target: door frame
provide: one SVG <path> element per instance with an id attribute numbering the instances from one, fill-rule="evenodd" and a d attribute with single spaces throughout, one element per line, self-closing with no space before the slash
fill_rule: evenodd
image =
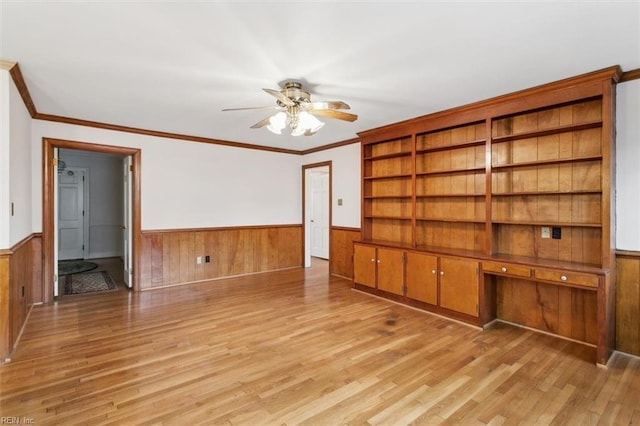
<path id="1" fill-rule="evenodd" d="M 329 234 L 328 238 L 329 256 L 329 273 L 332 269 L 332 240 L 331 236 L 332 226 L 332 202 L 333 198 L 332 193 L 332 161 L 322 162 L 302 165 L 302 212 L 303 234 L 302 254 L 303 266 L 307 267 L 307 247 L 310 246 L 310 238 L 307 231 L 306 201 L 309 196 L 307 193 L 306 176 L 307 171 L 315 168 L 326 167 L 328 166 L 329 182 L 328 208 L 329 222 Z"/>
<path id="2" fill-rule="evenodd" d="M 132 197 L 133 235 L 133 250 L 132 256 L 134 272 L 133 277 L 133 289 L 139 292 L 140 270 L 141 224 L 141 149 L 82 142 L 50 138 L 43 138 L 43 163 L 42 167 L 43 185 L 43 233 L 42 237 L 43 251 L 43 303 L 53 302 L 54 268 L 53 262 L 54 244 L 54 173 L 57 173 L 57 168 L 54 164 L 54 148 L 65 148 L 102 153 L 132 156 L 133 173 L 131 193 Z"/>

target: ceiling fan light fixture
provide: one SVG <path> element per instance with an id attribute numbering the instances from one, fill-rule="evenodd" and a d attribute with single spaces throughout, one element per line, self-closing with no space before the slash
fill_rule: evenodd
<path id="1" fill-rule="evenodd" d="M 275 134 L 281 134 L 283 129 L 287 126 L 287 114 L 283 112 L 279 112 L 270 117 L 267 127 L 268 130 Z"/>
<path id="2" fill-rule="evenodd" d="M 251 126 L 252 130 L 265 127 L 273 133 L 280 135 L 285 128 L 289 127 L 292 136 L 311 136 L 321 129 L 325 124 L 315 116 L 318 116 L 352 122 L 357 120 L 358 116 L 341 110 L 350 109 L 349 105 L 341 101 L 331 101 L 311 102 L 309 92 L 302 89 L 301 83 L 291 81 L 284 84 L 283 88 L 279 90 L 264 88 L 265 92 L 276 98 L 276 108 L 281 111 L 263 119 Z M 275 107 L 246 107 L 244 108 L 227 108 L 222 111 L 232 111 L 254 109 L 271 109 Z"/>
<path id="3" fill-rule="evenodd" d="M 318 130 L 324 126 L 324 123 L 319 120 L 314 116 L 306 111 L 303 111 L 298 114 L 298 123 L 296 127 L 292 130 L 292 135 L 297 136 L 307 134 L 307 135 L 316 133 Z"/>

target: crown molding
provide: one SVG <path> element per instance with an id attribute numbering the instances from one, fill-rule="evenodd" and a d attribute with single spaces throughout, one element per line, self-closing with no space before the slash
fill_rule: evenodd
<path id="1" fill-rule="evenodd" d="M 221 145 L 249 149 L 259 150 L 289 154 L 301 155 L 302 151 L 271 147 L 237 142 L 227 141 L 210 138 L 195 136 L 131 127 L 74 118 L 48 114 L 37 113 L 34 119 L 96 128 L 108 130 L 124 132 L 186 141 Z"/>
<path id="2" fill-rule="evenodd" d="M 30 115 L 34 119 L 97 128 L 101 129 L 131 133 L 193 142 L 214 144 L 239 148 L 259 150 L 296 155 L 304 155 L 308 153 L 316 152 L 334 148 L 340 146 L 358 142 L 358 140 L 350 140 L 331 144 L 307 150 L 296 150 L 280 148 L 237 142 L 166 132 L 131 127 L 61 116 L 50 114 L 44 114 L 38 112 L 32 99 L 18 63 L 9 61 L 0 60 L 0 69 L 4 69 L 8 70 L 17 88 Z"/>
<path id="3" fill-rule="evenodd" d="M 619 81 L 621 83 L 637 79 L 640 79 L 640 68 L 639 68 L 637 69 L 636 69 L 624 72 L 622 74 Z"/>
<path id="4" fill-rule="evenodd" d="M 259 150 L 296 155 L 306 155 L 360 142 L 360 138 L 354 138 L 317 147 L 304 150 L 296 150 L 257 145 L 182 134 L 158 131 L 118 125 L 49 114 L 38 113 L 17 62 L 0 60 L 0 69 L 4 69 L 9 71 L 26 107 L 32 118 L 41 120 L 96 128 L 173 139 L 193 142 L 214 144 L 239 148 Z M 617 68 L 619 83 L 640 79 L 640 68 L 624 72 Z M 609 71 L 616 67 L 612 67 L 607 69 L 587 74 L 588 75 L 599 73 L 603 71 Z M 399 124 L 394 122 L 393 126 Z"/>
<path id="5" fill-rule="evenodd" d="M 301 154 L 304 155 L 327 150 L 352 144 L 361 142 L 359 138 L 354 138 L 339 142 L 308 149 L 301 151 Z"/>
<path id="6" fill-rule="evenodd" d="M 361 142 L 359 137 L 304 150 L 294 150 L 215 139 L 174 133 L 150 130 L 74 118 L 38 113 L 25 82 L 17 62 L 0 60 L 0 69 L 4 69 L 9 71 L 26 107 L 32 118 L 42 120 L 97 128 L 166 138 L 194 142 L 215 144 L 240 148 L 260 150 L 297 155 L 305 155 Z M 617 67 L 619 83 L 640 79 L 640 68 L 623 72 Z M 607 69 L 588 74 L 587 75 L 598 73 L 602 71 L 609 71 L 616 67 L 612 67 Z M 399 124 L 395 122 L 392 126 Z"/>
<path id="7" fill-rule="evenodd" d="M 11 70 L 16 64 L 16 62 L 7 61 L 3 60 L 0 60 L 0 69 L 9 70 Z"/>
<path id="8" fill-rule="evenodd" d="M 34 103 L 32 99 L 22 74 L 18 63 L 13 63 L 13 67 L 8 68 L 11 76 L 17 89 L 20 94 L 27 109 L 31 117 L 34 118 L 38 114 Z M 1 61 L 3 65 L 10 62 Z"/>
<path id="9" fill-rule="evenodd" d="M 259 145 L 230 141 L 166 132 L 138 128 L 106 123 L 47 114 L 36 113 L 32 118 L 41 120 L 103 129 L 166 138 L 193 142 L 214 144 L 239 148 L 259 150 L 296 155 L 304 155 L 331 149 L 351 144 L 360 142 L 359 138 L 355 138 L 305 150 L 296 150 Z"/>

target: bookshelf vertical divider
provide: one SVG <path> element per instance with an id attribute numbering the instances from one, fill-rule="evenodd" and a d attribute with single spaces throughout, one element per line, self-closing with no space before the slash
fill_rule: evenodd
<path id="1" fill-rule="evenodd" d="M 416 171 L 417 167 L 416 160 L 417 162 L 416 149 L 416 135 L 412 133 L 411 138 L 411 143 L 412 149 L 411 156 L 412 172 L 411 180 L 412 178 L 411 211 L 411 217 L 412 241 L 411 245 L 415 248 L 417 246 L 416 223 L 416 216 L 417 214 L 416 209 L 417 199 L 416 195 L 417 187 Z"/>
<path id="2" fill-rule="evenodd" d="M 486 199 L 485 205 L 486 209 L 485 216 L 485 229 L 486 237 L 484 241 L 484 253 L 488 255 L 493 254 L 494 247 L 493 236 L 493 225 L 491 220 L 492 216 L 492 136 L 492 123 L 491 118 L 486 118 L 486 132 L 487 136 L 485 144 L 485 165 L 486 169 L 485 180 L 485 195 Z"/>

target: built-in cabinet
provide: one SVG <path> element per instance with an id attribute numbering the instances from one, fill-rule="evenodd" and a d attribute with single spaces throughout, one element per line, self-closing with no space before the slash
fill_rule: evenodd
<path id="1" fill-rule="evenodd" d="M 387 292 L 397 294 L 403 294 L 403 280 L 402 282 L 403 270 L 404 254 L 401 250 L 379 247 L 375 247 L 356 244 L 354 248 L 354 279 L 363 285 L 373 288 L 378 288 Z"/>
<path id="2" fill-rule="evenodd" d="M 479 262 L 470 259 L 431 255 L 426 253 L 374 245 L 358 242 L 354 246 L 354 284 L 378 290 L 392 298 L 413 305 L 423 307 L 428 304 L 430 310 L 447 313 L 454 317 L 460 317 L 476 323 L 479 316 L 479 281 L 480 277 Z"/>
<path id="3" fill-rule="evenodd" d="M 443 308 L 475 317 L 479 317 L 479 265 L 477 261 L 466 259 L 457 259 L 442 257 L 439 260 L 439 267 L 438 274 L 440 283 L 439 288 L 439 305 Z"/>
<path id="4" fill-rule="evenodd" d="M 433 255 L 412 251 L 406 253 L 406 264 L 405 281 L 406 291 L 405 295 L 410 299 L 429 304 L 434 306 L 438 304 L 438 285 L 439 281 L 438 266 L 438 257 Z"/>
<path id="5" fill-rule="evenodd" d="M 354 287 L 483 326 L 496 318 L 594 344 L 597 348 L 597 362 L 605 363 L 613 349 L 614 324 L 615 272 L 613 232 L 615 85 L 621 75 L 618 66 L 361 133 L 362 152 L 362 238 L 354 247 Z M 532 314 L 522 315 L 510 306 L 528 306 Z M 554 302 L 541 300 L 540 293 Z"/>

